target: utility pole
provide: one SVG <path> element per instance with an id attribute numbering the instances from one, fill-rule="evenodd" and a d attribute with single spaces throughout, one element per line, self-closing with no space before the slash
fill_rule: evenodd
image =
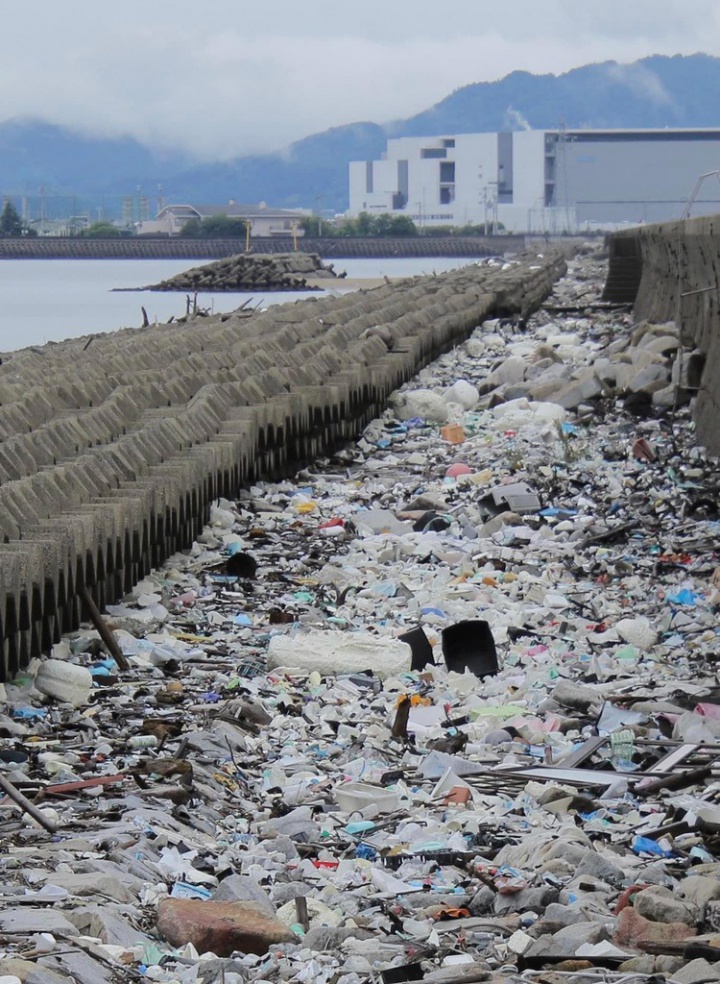
<path id="1" fill-rule="evenodd" d="M 317 194 L 314 199 L 317 204 L 316 206 L 317 210 L 317 235 L 320 239 L 322 235 L 322 212 L 321 203 L 326 196 L 323 194 Z"/>

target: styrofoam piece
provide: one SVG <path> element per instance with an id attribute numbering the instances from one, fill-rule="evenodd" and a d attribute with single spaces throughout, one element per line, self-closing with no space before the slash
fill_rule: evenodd
<path id="1" fill-rule="evenodd" d="M 634 646 L 641 651 L 648 651 L 654 646 L 658 638 L 657 633 L 652 627 L 647 617 L 643 616 L 619 620 L 614 627 L 619 636 L 626 642 Z"/>
<path id="2" fill-rule="evenodd" d="M 381 509 L 358 510 L 353 516 L 353 523 L 359 531 L 372 534 L 380 534 L 403 535 L 413 532 L 413 527 L 411 523 L 398 520 L 392 511 Z"/>
<path id="3" fill-rule="evenodd" d="M 472 786 L 455 773 L 452 768 L 447 768 L 433 790 L 431 796 L 432 799 L 438 799 L 449 794 L 453 787 L 460 787 L 469 789 L 473 795 L 474 791 Z"/>
<path id="4" fill-rule="evenodd" d="M 337 927 L 343 922 L 344 916 L 342 912 L 332 909 L 321 901 L 308 895 L 305 899 L 310 927 Z M 295 899 L 279 907 L 276 914 L 277 918 L 286 925 L 291 927 L 297 924 L 298 920 Z"/>
<path id="5" fill-rule="evenodd" d="M 316 671 L 324 675 L 334 675 L 339 673 L 371 671 L 381 679 L 408 671 L 411 663 L 411 650 L 407 645 L 396 639 L 380 637 L 361 632 L 346 632 L 310 631 L 310 632 L 275 636 L 271 638 L 268 649 L 268 668 L 285 667 L 309 672 Z"/>
<path id="6" fill-rule="evenodd" d="M 42 663 L 35 678 L 34 685 L 39 692 L 53 698 L 78 706 L 87 702 L 93 681 L 89 670 L 82 666 L 62 660 L 49 659 Z"/>
<path id="7" fill-rule="evenodd" d="M 391 812 L 399 807 L 399 794 L 393 790 L 360 782 L 355 782 L 337 786 L 334 790 L 334 795 L 339 808 L 345 812 L 353 812 L 371 805 L 376 806 L 379 812 Z"/>

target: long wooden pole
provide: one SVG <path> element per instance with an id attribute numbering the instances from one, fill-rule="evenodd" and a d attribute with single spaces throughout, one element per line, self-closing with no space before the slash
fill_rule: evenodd
<path id="1" fill-rule="evenodd" d="M 53 834 L 57 832 L 57 825 L 32 803 L 11 783 L 6 778 L 0 774 L 0 788 L 26 813 L 49 832 Z"/>
<path id="2" fill-rule="evenodd" d="M 119 668 L 121 670 L 126 671 L 131 668 L 125 656 L 122 652 L 114 636 L 101 615 L 87 588 L 83 587 L 82 592 L 82 596 L 92 622 Z"/>

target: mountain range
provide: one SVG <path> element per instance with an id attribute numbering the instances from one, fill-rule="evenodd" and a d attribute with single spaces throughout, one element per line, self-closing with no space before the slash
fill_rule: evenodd
<path id="1" fill-rule="evenodd" d="M 158 151 L 130 137 L 108 138 L 87 136 L 42 120 L 11 120 L 0 124 L 0 195 L 28 198 L 30 210 L 37 210 L 41 196 L 46 216 L 52 214 L 54 204 L 66 215 L 71 211 L 103 209 L 106 215 L 119 214 L 121 198 L 148 195 L 151 214 L 161 185 L 165 200 L 175 202 L 218 203 L 233 199 L 247 203 L 265 201 L 274 206 L 318 208 L 325 213 L 342 211 L 347 207 L 348 161 L 379 158 L 389 137 L 423 136 L 530 128 L 623 128 L 720 127 L 720 113 L 715 95 L 720 89 L 720 58 L 699 54 L 688 56 L 652 56 L 630 64 L 607 62 L 584 66 L 560 75 L 536 75 L 517 70 L 498 81 L 477 83 L 460 88 L 430 108 L 408 119 L 383 123 L 359 122 L 336 127 L 295 142 L 282 153 L 244 156 L 228 161 L 196 165 L 185 151 Z"/>

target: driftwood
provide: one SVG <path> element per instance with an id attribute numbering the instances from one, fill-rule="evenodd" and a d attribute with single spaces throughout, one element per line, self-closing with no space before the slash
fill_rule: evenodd
<path id="1" fill-rule="evenodd" d="M 30 816 L 47 831 L 52 834 L 56 833 L 57 829 L 57 825 L 32 803 L 11 783 L 6 778 L 0 774 L 0 787 L 5 793 L 9 797 L 26 813 Z"/>
<path id="2" fill-rule="evenodd" d="M 127 659 L 121 650 L 113 634 L 102 617 L 89 592 L 86 586 L 82 590 L 82 596 L 92 623 L 118 666 L 120 670 L 126 671 L 130 669 Z"/>

